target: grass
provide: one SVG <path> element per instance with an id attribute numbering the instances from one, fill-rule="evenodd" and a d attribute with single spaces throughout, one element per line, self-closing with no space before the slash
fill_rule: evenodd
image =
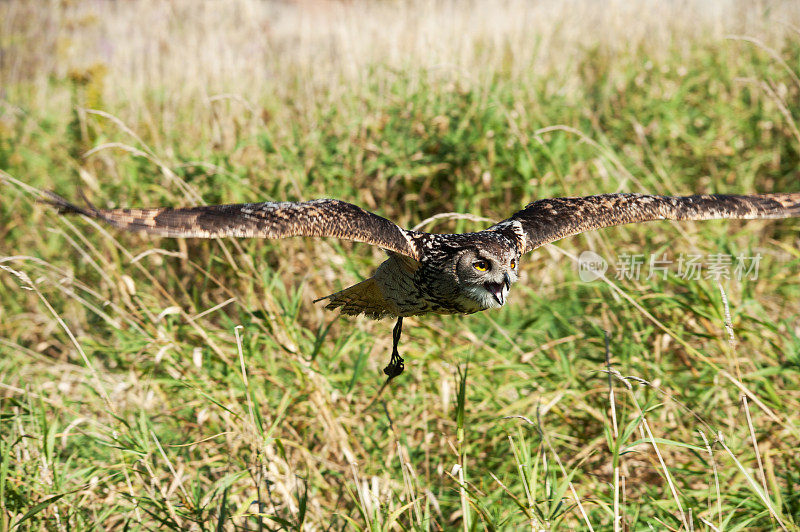
<path id="1" fill-rule="evenodd" d="M 619 5 L 600 13 L 587 1 L 567 5 L 410 3 L 286 5 L 245 1 L 202 5 L 189 2 L 52 3 L 15 1 L 0 3 L 0 183 L 0 529 L 366 529 L 373 530 L 590 529 L 795 530 L 800 524 L 800 320 L 800 221 L 661 223 L 607 229 L 560 242 L 530 254 L 505 309 L 475 315 L 407 320 L 401 347 L 407 371 L 375 401 L 389 353 L 392 323 L 329 315 L 311 301 L 366 277 L 381 259 L 381 251 L 334 241 L 182 241 L 119 233 L 83 219 L 63 218 L 36 202 L 36 191 L 52 189 L 75 199 L 78 184 L 101 206 L 168 205 L 334 197 L 354 202 L 408 226 L 451 210 L 500 220 L 533 198 L 620 191 L 673 193 L 798 191 L 799 179 L 800 14 L 793 3 L 773 3 L 765 11 L 743 2 Z M 624 254 L 761 256 L 757 279 L 683 279 L 673 266 L 665 278 L 615 279 L 615 263 Z M 581 282 L 573 258 L 590 248 L 612 263 L 605 280 Z M 428 231 L 462 231 L 484 226 L 472 220 L 429 221 Z"/>

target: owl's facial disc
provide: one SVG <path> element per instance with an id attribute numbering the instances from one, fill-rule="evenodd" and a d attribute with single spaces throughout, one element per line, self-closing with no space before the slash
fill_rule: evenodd
<path id="1" fill-rule="evenodd" d="M 511 285 L 518 280 L 518 255 L 515 250 L 501 250 L 482 250 L 478 252 L 471 251 L 466 253 L 460 258 L 458 271 L 459 280 L 464 296 L 468 298 L 476 310 L 483 310 L 502 307 L 506 303 Z"/>

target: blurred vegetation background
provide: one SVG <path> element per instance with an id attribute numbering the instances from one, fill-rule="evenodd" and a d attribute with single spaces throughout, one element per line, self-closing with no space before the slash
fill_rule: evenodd
<path id="1" fill-rule="evenodd" d="M 359 204 L 409 227 L 439 213 L 454 211 L 500 220 L 535 198 L 623 191 L 672 194 L 800 192 L 800 3 L 785 1 L 503 1 L 193 2 L 188 0 L 48 1 L 6 0 L 0 11 L 0 529 L 387 530 L 582 529 L 793 530 L 800 524 L 800 241 L 798 220 L 631 225 L 576 237 L 532 253 L 505 309 L 478 315 L 407 320 L 403 345 L 407 372 L 375 400 L 391 343 L 391 323 L 336 317 L 311 301 L 366 277 L 382 258 L 380 250 L 333 241 L 183 241 L 122 234 L 82 219 L 62 218 L 36 201 L 38 191 L 51 189 L 77 200 L 78 186 L 100 206 L 185 205 L 335 197 Z M 581 282 L 573 258 L 587 248 L 610 260 L 625 254 L 762 256 L 757 279 L 685 279 L 679 276 Z M 427 231 L 465 231 L 483 226 L 467 220 L 436 220 Z"/>

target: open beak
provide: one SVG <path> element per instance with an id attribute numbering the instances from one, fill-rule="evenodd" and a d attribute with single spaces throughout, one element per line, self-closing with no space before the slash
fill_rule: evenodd
<path id="1" fill-rule="evenodd" d="M 486 289 L 500 306 L 504 304 L 510 285 L 510 280 L 507 275 L 504 278 L 503 283 L 487 283 L 484 285 Z"/>

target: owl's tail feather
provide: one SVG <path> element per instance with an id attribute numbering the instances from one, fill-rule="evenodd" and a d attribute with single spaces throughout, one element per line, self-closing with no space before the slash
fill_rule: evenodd
<path id="1" fill-rule="evenodd" d="M 351 315 L 363 314 L 370 318 L 377 319 L 392 316 L 398 316 L 396 305 L 386 299 L 380 287 L 373 277 L 335 293 L 314 301 L 329 300 L 325 308 L 331 310 L 340 309 L 341 313 Z"/>

